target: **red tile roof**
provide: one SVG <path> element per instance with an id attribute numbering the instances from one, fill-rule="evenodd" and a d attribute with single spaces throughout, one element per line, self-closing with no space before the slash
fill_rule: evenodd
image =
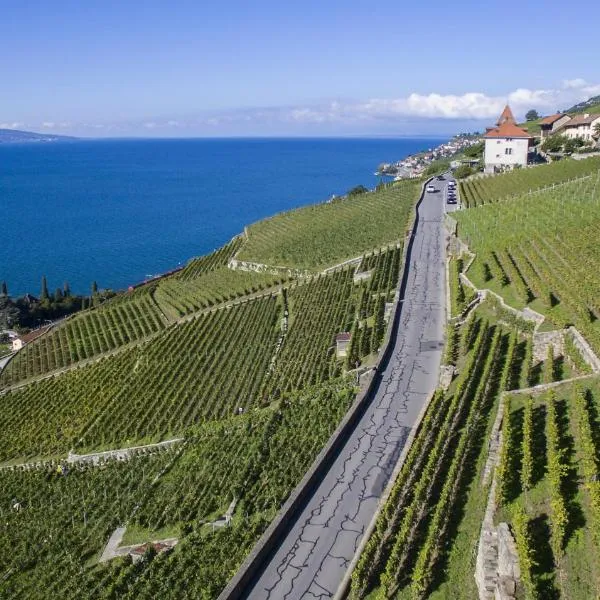
<path id="1" fill-rule="evenodd" d="M 351 339 L 351 333 L 345 332 L 338 334 L 335 337 L 336 342 L 341 341 L 350 341 Z"/>
<path id="2" fill-rule="evenodd" d="M 50 326 L 47 326 L 40 328 L 23 335 L 19 336 L 23 343 L 26 344 L 31 342 L 48 331 L 50 328 Z"/>
<path id="3" fill-rule="evenodd" d="M 600 114 L 587 115 L 589 116 L 582 115 L 578 115 L 574 117 L 569 121 L 560 128 L 578 127 L 576 126 L 590 124 L 597 119 L 600 118 Z"/>
<path id="4" fill-rule="evenodd" d="M 554 123 L 561 118 L 569 115 L 565 115 L 565 113 L 559 113 L 545 117 L 541 119 L 540 124 L 546 124 L 550 125 Z"/>
<path id="5" fill-rule="evenodd" d="M 533 137 L 526 131 L 515 124 L 506 122 L 499 126 L 490 130 L 484 134 L 484 138 L 524 138 L 529 139 Z"/>

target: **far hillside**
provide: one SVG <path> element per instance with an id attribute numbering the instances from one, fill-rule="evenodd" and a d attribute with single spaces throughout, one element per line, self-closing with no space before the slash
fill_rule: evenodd
<path id="1" fill-rule="evenodd" d="M 53 134 L 49 133 L 40 133 L 25 131 L 10 129 L 0 129 L 0 144 L 32 143 L 47 142 L 72 141 L 78 139 L 73 137 Z"/>
<path id="2" fill-rule="evenodd" d="M 589 99 L 583 102 L 577 104 L 566 110 L 565 112 L 570 113 L 583 113 L 587 112 L 593 114 L 600 113 L 600 95 L 589 98 Z"/>

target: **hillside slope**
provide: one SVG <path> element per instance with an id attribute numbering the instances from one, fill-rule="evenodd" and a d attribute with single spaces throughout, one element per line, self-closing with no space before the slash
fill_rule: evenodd
<path id="1" fill-rule="evenodd" d="M 39 133 L 10 129 L 0 129 L 0 144 L 20 143 L 39 142 L 47 142 L 70 141 L 76 140 L 78 138 L 48 133 Z"/>

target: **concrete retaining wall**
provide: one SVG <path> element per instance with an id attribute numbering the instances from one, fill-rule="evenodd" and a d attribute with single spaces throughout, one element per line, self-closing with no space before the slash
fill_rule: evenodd
<path id="1" fill-rule="evenodd" d="M 338 453 L 353 431 L 364 412 L 372 400 L 377 381 L 372 372 L 366 377 L 366 388 L 358 394 L 353 404 L 326 445 L 319 454 L 309 470 L 287 500 L 278 515 L 267 529 L 232 579 L 218 597 L 218 600 L 239 600 L 267 561 L 269 556 L 277 547 L 314 489 L 333 463 Z M 401 263 L 400 286 L 398 296 L 390 316 L 390 320 L 378 362 L 378 371 L 386 365 L 389 360 L 393 346 L 391 342 L 398 330 L 401 312 L 399 300 L 405 296 L 408 272 L 406 268 L 412 249 L 415 230 L 418 224 L 418 209 L 423 199 L 425 186 L 429 183 L 430 179 L 424 183 L 406 238 Z"/>

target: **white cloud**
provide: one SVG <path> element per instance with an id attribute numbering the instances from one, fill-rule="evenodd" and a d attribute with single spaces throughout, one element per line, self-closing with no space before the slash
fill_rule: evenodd
<path id="1" fill-rule="evenodd" d="M 562 85 L 564 89 L 577 89 L 582 88 L 587 86 L 587 81 L 579 77 L 574 79 L 564 80 Z"/>
<path id="2" fill-rule="evenodd" d="M 438 121 L 430 124 L 428 128 L 441 127 L 439 121 L 480 121 L 475 126 L 494 123 L 507 101 L 518 119 L 522 119 L 528 110 L 535 109 L 543 114 L 550 114 L 557 110 L 563 110 L 592 96 L 600 94 L 600 83 L 591 83 L 580 77 L 559 82 L 555 88 L 548 87 L 540 89 L 520 88 L 493 95 L 474 90 L 459 94 L 445 94 L 439 91 L 427 93 L 411 93 L 404 96 L 350 101 L 335 100 L 318 104 L 255 108 L 206 112 L 195 117 L 184 118 L 177 115 L 158 117 L 153 119 L 98 123 L 71 123 L 67 121 L 48 121 L 36 126 L 17 122 L 0 124 L 2 128 L 34 128 L 56 129 L 76 133 L 95 131 L 99 134 L 125 134 L 145 132 L 149 135 L 172 135 L 175 128 L 178 134 L 208 134 L 273 131 L 302 131 L 310 128 L 341 131 L 384 131 L 389 127 L 413 129 L 424 126 L 426 120 Z"/>
<path id="3" fill-rule="evenodd" d="M 563 81 L 561 89 L 537 89 L 519 88 L 501 96 L 491 96 L 481 92 L 468 92 L 461 95 L 434 93 L 424 95 L 413 93 L 405 97 L 381 99 L 376 97 L 363 102 L 353 103 L 333 102 L 326 106 L 296 107 L 289 109 L 287 117 L 291 120 L 304 123 L 320 123 L 337 121 L 352 122 L 371 120 L 396 120 L 402 118 L 484 120 L 495 119 L 508 102 L 518 118 L 522 117 L 531 108 L 547 113 L 566 108 L 589 97 L 600 93 L 600 84 L 590 84 L 582 79 Z"/>

